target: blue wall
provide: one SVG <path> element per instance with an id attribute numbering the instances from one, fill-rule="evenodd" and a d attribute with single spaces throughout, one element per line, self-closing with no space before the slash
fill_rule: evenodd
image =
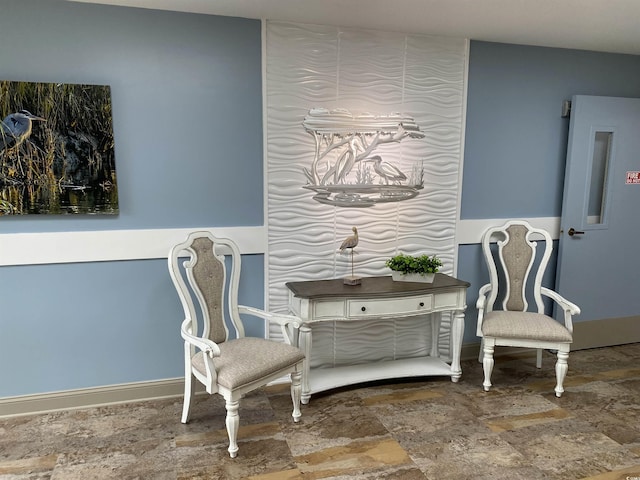
<path id="1" fill-rule="evenodd" d="M 260 21 L 40 0 L 0 0 L 0 30 L 4 42 L 0 52 L 0 75 L 2 79 L 107 84 L 112 88 L 120 210 L 118 217 L 0 218 L 0 233 L 253 225 L 263 225 L 261 55 Z M 182 352 L 178 329 L 182 313 L 163 260 L 132 261 L 13 267 L 0 267 L 0 397 L 182 376 Z M 640 57 L 471 42 L 466 141 L 461 219 L 559 216 L 568 122 L 560 117 L 561 102 L 574 94 L 640 96 Z M 487 279 L 477 244 L 460 247 L 458 276 L 471 282 L 465 342 L 475 342 L 475 300 L 478 287 Z M 263 306 L 263 256 L 244 256 L 241 303 Z M 262 325 L 252 324 L 247 333 L 259 334 Z"/>
<path id="2" fill-rule="evenodd" d="M 0 0 L 0 78 L 25 81 L 102 84 L 111 86 L 120 209 L 119 216 L 29 216 L 0 218 L 0 233 L 221 226 L 263 225 L 261 26 L 260 21 L 44 0 Z M 164 260 L 132 261 L 13 267 L 0 267 L 0 397 L 147 380 L 171 378 L 182 376 L 182 345 L 177 331 L 183 315 Z M 241 302 L 258 307 L 264 304 L 263 255 L 244 256 Z M 253 323 L 246 328 L 249 334 L 263 335 L 263 325 Z"/>
<path id="3" fill-rule="evenodd" d="M 594 52 L 478 42 L 472 42 L 470 52 L 461 219 L 528 217 L 559 217 L 561 213 L 562 195 L 569 120 L 561 117 L 562 102 L 577 94 L 629 97 L 640 97 L 640 56 L 608 54 Z"/>
<path id="4" fill-rule="evenodd" d="M 2 232 L 15 232 L 158 228 L 165 227 L 263 225 L 261 39 L 261 22 L 253 20 L 43 0 L 0 0 L 0 33 L 3 39 L 0 51 L 0 76 L 5 80 L 98 84 L 111 86 L 120 214 L 111 218 L 60 216 L 44 218 L 16 217 L 2 219 Z"/>
<path id="5" fill-rule="evenodd" d="M 184 317 L 178 298 L 170 281 L 165 260 L 136 261 L 9 267 L 0 267 L 2 316 L 0 320 L 0 397 L 148 380 L 181 377 L 183 373 L 183 354 L 179 325 Z M 263 287 L 260 282 L 257 288 L 251 275 L 243 275 L 240 284 L 240 302 L 247 305 L 263 306 Z M 243 272 L 255 272 L 261 282 L 263 270 L 262 255 L 243 256 Z M 247 334 L 264 332 L 263 326 L 258 319 L 248 319 Z"/>
<path id="6" fill-rule="evenodd" d="M 562 197 L 569 119 L 561 117 L 562 102 L 577 94 L 632 97 L 640 97 L 640 56 L 624 55 L 582 51 L 480 42 L 471 43 L 470 53 L 461 219 L 498 219 L 561 216 Z M 464 342 L 478 341 L 475 333 L 477 314 L 475 308 L 478 289 L 489 279 L 479 245 L 461 245 L 459 249 L 458 276 L 470 282 Z M 550 288 L 555 286 L 555 253 L 543 283 Z"/>

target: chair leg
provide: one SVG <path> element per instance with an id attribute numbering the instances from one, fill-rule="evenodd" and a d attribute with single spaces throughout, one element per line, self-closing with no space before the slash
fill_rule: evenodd
<path id="1" fill-rule="evenodd" d="M 293 403 L 293 411 L 292 415 L 294 422 L 298 422 L 301 417 L 300 403 L 301 401 L 301 379 L 302 373 L 297 371 L 291 373 L 291 395 Z"/>
<path id="2" fill-rule="evenodd" d="M 536 361 L 536 366 L 538 369 L 542 368 L 542 349 L 537 349 L 536 354 L 537 352 Z"/>
<path id="3" fill-rule="evenodd" d="M 185 371 L 185 377 L 184 394 L 182 415 L 181 422 L 186 424 L 189 420 L 190 414 L 190 410 L 191 402 L 195 392 L 195 384 L 193 376 L 190 372 L 186 373 Z"/>
<path id="4" fill-rule="evenodd" d="M 557 384 L 554 390 L 555 390 L 556 397 L 560 397 L 564 391 L 563 385 L 564 379 L 568 370 L 568 357 L 570 353 L 558 350 L 557 355 L 556 367 L 555 365 Z"/>
<path id="5" fill-rule="evenodd" d="M 484 338 L 481 338 L 481 342 L 480 347 L 478 358 L 478 362 L 481 363 L 483 362 L 484 350 Z"/>
<path id="6" fill-rule="evenodd" d="M 494 355 L 494 346 L 486 344 L 485 342 L 483 350 L 483 361 L 484 379 L 483 386 L 484 390 L 488 392 L 492 385 L 490 380 L 494 364 L 493 353 Z"/>
<path id="7" fill-rule="evenodd" d="M 238 412 L 239 408 L 239 401 L 226 400 L 226 407 L 227 412 L 226 421 L 226 425 L 229 441 L 229 445 L 228 450 L 231 458 L 236 458 L 238 450 L 237 439 L 237 435 L 239 427 L 239 416 Z"/>

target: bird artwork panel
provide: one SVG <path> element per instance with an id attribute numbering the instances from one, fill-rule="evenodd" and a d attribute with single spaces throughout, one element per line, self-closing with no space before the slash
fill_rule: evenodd
<path id="1" fill-rule="evenodd" d="M 388 155 L 390 145 L 398 148 L 399 143 L 406 139 L 422 140 L 425 136 L 411 115 L 403 114 L 375 115 L 368 113 L 354 115 L 346 109 L 338 108 L 331 110 L 323 108 L 312 108 L 304 119 L 303 127 L 314 138 L 315 154 L 310 168 L 302 168 L 308 183 L 303 187 L 315 192 L 313 199 L 320 203 L 341 207 L 362 208 L 372 207 L 379 203 L 397 202 L 412 199 L 424 188 L 424 171 L 422 165 L 414 165 L 412 170 L 406 172 L 396 165 L 393 156 Z M 384 156 L 377 150 L 387 144 Z"/>
<path id="2" fill-rule="evenodd" d="M 119 210 L 115 159 L 111 96 L 110 86 L 101 85 L 31 82 L 0 80 L 0 215 L 51 214 L 117 214 Z"/>

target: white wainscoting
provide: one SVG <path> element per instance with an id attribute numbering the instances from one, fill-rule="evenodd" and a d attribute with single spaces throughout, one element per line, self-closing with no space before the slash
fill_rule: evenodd
<path id="1" fill-rule="evenodd" d="M 189 232 L 197 230 L 207 230 L 218 236 L 231 238 L 237 243 L 243 254 L 265 254 L 267 250 L 267 231 L 265 226 L 252 226 L 248 227 L 225 227 L 219 228 L 203 227 L 164 229 L 86 231 L 22 233 L 0 234 L 0 266 L 93 262 L 152 259 L 166 258 L 168 252 L 172 245 L 185 239 Z M 480 243 L 483 232 L 489 227 L 503 223 L 508 219 L 458 220 L 456 228 L 456 241 L 458 245 Z M 560 217 L 523 218 L 536 227 L 547 229 L 555 240 L 559 237 Z"/>
<path id="2" fill-rule="evenodd" d="M 488 219 L 466 220 L 458 221 L 456 231 L 456 244 L 459 245 L 481 243 L 481 239 L 484 232 L 491 227 L 503 224 L 509 220 L 513 220 L 510 218 L 502 219 Z M 560 217 L 538 217 L 534 218 L 519 218 L 528 222 L 534 227 L 543 229 L 548 231 L 554 240 L 559 238 L 560 232 Z"/>
<path id="3" fill-rule="evenodd" d="M 249 227 L 225 227 L 219 228 L 199 227 L 168 229 L 120 230 L 61 232 L 16 233 L 0 234 L 0 266 L 112 261 L 153 259 L 166 258 L 170 248 L 185 239 L 189 232 L 200 230 L 209 231 L 217 236 L 231 238 L 238 244 L 242 254 L 263 254 L 266 250 L 266 229 L 263 225 Z"/>

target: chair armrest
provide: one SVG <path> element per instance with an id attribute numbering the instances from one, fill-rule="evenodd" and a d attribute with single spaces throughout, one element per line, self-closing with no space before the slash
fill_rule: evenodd
<path id="1" fill-rule="evenodd" d="M 576 305 L 566 299 L 556 292 L 545 287 L 541 287 L 541 293 L 546 296 L 550 298 L 554 301 L 563 309 L 564 315 L 564 323 L 569 332 L 573 333 L 572 315 L 576 315 L 580 314 L 580 308 Z"/>
<path id="2" fill-rule="evenodd" d="M 484 310 L 487 301 L 487 297 L 491 290 L 491 284 L 490 283 L 483 285 L 479 290 L 478 296 L 479 295 L 478 299 L 476 303 L 476 308 L 479 310 Z"/>
<path id="3" fill-rule="evenodd" d="M 573 315 L 579 315 L 581 311 L 579 307 L 573 303 L 567 300 L 556 292 L 545 287 L 541 287 L 541 293 L 555 301 L 559 305 L 561 306 L 563 310 Z"/>
<path id="4" fill-rule="evenodd" d="M 184 340 L 207 354 L 209 357 L 220 356 L 220 350 L 217 344 L 211 340 L 193 335 L 190 331 L 191 323 L 191 319 L 186 319 L 182 322 L 181 329 L 181 335 Z"/>
<path id="5" fill-rule="evenodd" d="M 195 347 L 201 350 L 204 355 L 205 376 L 202 376 L 202 373 L 198 373 L 191 367 L 191 371 L 205 386 L 207 392 L 211 394 L 218 392 L 217 381 L 217 373 L 212 359 L 221 355 L 220 349 L 216 343 L 209 339 L 196 336 L 191 333 L 192 321 L 187 318 L 181 323 L 181 335 L 185 342 L 185 353 L 189 358 L 189 365 L 191 365 L 191 356 L 193 355 L 193 349 L 187 346 Z"/>
<path id="6" fill-rule="evenodd" d="M 298 316 L 268 312 L 254 307 L 238 305 L 238 310 L 240 314 L 246 314 L 255 316 L 267 320 L 272 321 L 280 325 L 285 339 L 290 345 L 298 346 L 298 331 L 302 322 Z"/>
<path id="7" fill-rule="evenodd" d="M 488 296 L 491 291 L 491 284 L 489 283 L 482 286 L 479 290 L 479 296 L 476 305 L 478 312 L 477 324 L 476 331 L 477 336 L 482 337 L 482 326 L 484 315 L 486 308 L 487 304 Z"/>
<path id="8" fill-rule="evenodd" d="M 285 326 L 292 322 L 298 328 L 302 322 L 300 318 L 294 315 L 278 314 L 270 312 L 265 311 L 254 307 L 239 305 L 238 307 L 239 313 L 243 314 L 242 313 L 256 316 L 273 321 L 281 325 Z"/>

